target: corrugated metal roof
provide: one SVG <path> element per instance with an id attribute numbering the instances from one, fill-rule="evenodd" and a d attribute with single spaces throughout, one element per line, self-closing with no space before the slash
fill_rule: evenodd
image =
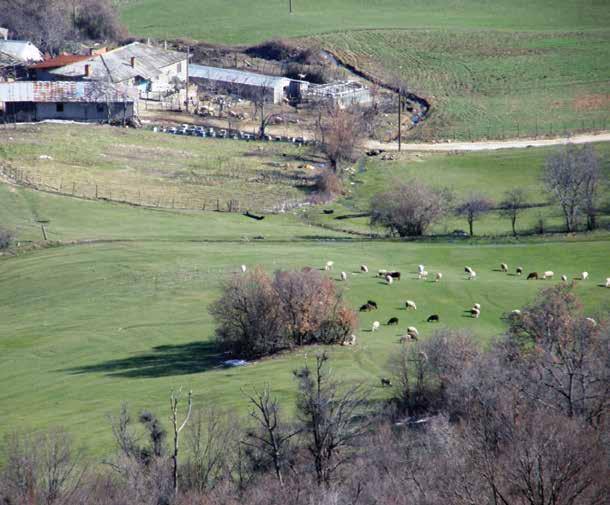
<path id="1" fill-rule="evenodd" d="M 107 79 L 109 74 L 113 83 L 120 83 L 138 76 L 147 79 L 153 79 L 159 76 L 162 68 L 186 60 L 187 54 L 178 52 L 166 50 L 162 48 L 150 46 L 137 42 L 109 51 L 104 54 L 93 56 L 85 60 L 58 68 L 50 72 L 55 75 L 93 80 Z M 85 72 L 85 65 L 90 65 L 90 74 L 88 78 L 84 76 Z M 135 57 L 135 67 L 131 66 L 131 57 Z"/>
<path id="2" fill-rule="evenodd" d="M 130 88 L 124 88 L 101 82 L 71 81 L 19 81 L 7 83 L 0 83 L 0 102 L 81 102 L 85 103 L 96 102 L 130 102 L 134 101 L 133 97 L 136 91 Z"/>
<path id="3" fill-rule="evenodd" d="M 18 59 L 23 62 L 30 61 L 41 61 L 43 58 L 42 54 L 38 48 L 29 41 L 5 40 L 0 39 L 0 51 L 10 55 Z"/>
<path id="4" fill-rule="evenodd" d="M 284 86 L 289 84 L 291 80 L 285 77 L 271 76 L 245 71 L 193 64 L 189 64 L 189 77 L 194 78 L 200 78 L 229 83 L 240 84 L 244 84 L 269 88 L 274 88 L 279 85 Z"/>
<path id="5" fill-rule="evenodd" d="M 57 68 L 88 59 L 91 57 L 88 55 L 81 55 L 63 54 L 54 58 L 50 58 L 39 63 L 29 66 L 30 69 L 48 69 Z"/>
<path id="6" fill-rule="evenodd" d="M 0 52 L 0 68 L 6 67 L 10 67 L 21 64 L 20 60 L 19 60 L 8 54 L 1 51 Z"/>

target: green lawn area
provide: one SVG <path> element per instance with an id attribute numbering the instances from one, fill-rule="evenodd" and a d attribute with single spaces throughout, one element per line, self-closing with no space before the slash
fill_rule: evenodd
<path id="1" fill-rule="evenodd" d="M 370 229 L 367 217 L 336 219 L 342 216 L 367 212 L 373 195 L 390 187 L 394 181 L 407 181 L 415 179 L 437 188 L 447 188 L 453 191 L 457 201 L 466 197 L 472 192 L 482 193 L 497 204 L 501 201 L 505 192 L 510 189 L 520 187 L 526 191 L 529 203 L 536 207 L 524 210 L 517 223 L 518 232 L 531 234 L 541 218 L 547 231 L 562 231 L 564 224 L 561 212 L 557 205 L 549 203 L 549 197 L 540 179 L 546 158 L 560 147 L 509 149 L 492 152 L 480 152 L 451 154 L 409 153 L 399 154 L 395 161 L 384 161 L 374 157 L 367 159 L 364 171 L 350 177 L 349 194 L 335 203 L 324 207 L 335 209 L 335 214 L 324 215 L 321 209 L 315 207 L 305 212 L 311 222 L 332 228 L 369 233 Z M 493 210 L 475 223 L 475 233 L 488 236 L 507 235 L 511 233 L 510 222 Z M 431 228 L 430 234 L 445 234 L 457 229 L 468 230 L 465 219 L 449 216 Z M 595 147 L 606 175 L 610 178 L 610 143 L 597 143 Z M 607 190 L 601 190 L 602 208 L 600 223 L 602 227 L 610 225 L 610 211 Z M 372 230 L 382 234 L 382 230 Z"/>
<path id="2" fill-rule="evenodd" d="M 216 43 L 249 44 L 272 38 L 305 36 L 318 33 L 379 28 L 401 28 L 470 29 L 491 28 L 503 30 L 516 30 L 561 29 L 584 30 L 610 26 L 610 13 L 605 2 L 597 0 L 497 0 L 378 0 L 374 1 L 352 0 L 292 0 L 293 14 L 288 14 L 288 0 L 235 0 L 231 2 L 220 0 L 178 0 L 171 2 L 160 0 L 127 0 L 122 2 L 122 17 L 132 34 L 161 38 L 189 37 Z"/>
<path id="3" fill-rule="evenodd" d="M 218 368 L 221 358 L 211 343 L 213 324 L 206 307 L 217 296 L 219 283 L 242 265 L 263 265 L 266 269 L 316 267 L 331 258 L 339 271 L 356 272 L 362 262 L 368 264 L 372 272 L 382 267 L 402 270 L 404 280 L 388 287 L 372 274 L 352 274 L 344 284 L 347 298 L 354 308 L 370 298 L 378 301 L 380 311 L 360 317 L 359 344 L 353 348 L 332 347 L 333 368 L 342 379 L 378 386 L 379 376 L 384 374 L 386 360 L 400 348 L 398 337 L 408 324 L 418 327 L 423 339 L 439 326 L 466 328 L 483 344 L 505 327 L 501 315 L 528 302 L 542 286 L 551 286 L 553 281 L 530 281 L 495 271 L 501 261 L 530 270 L 552 270 L 572 276 L 585 269 L 591 273 L 589 282 L 577 282 L 576 291 L 583 299 L 590 315 L 609 304 L 610 290 L 597 286 L 609 273 L 609 242 L 564 242 L 501 246 L 441 245 L 401 243 L 311 241 L 307 243 L 162 243 L 143 242 L 79 245 L 42 250 L 16 257 L 0 259 L 0 381 L 4 386 L 0 392 L 0 435 L 14 429 L 43 429 L 53 426 L 64 426 L 95 455 L 107 454 L 111 436 L 106 417 L 126 401 L 137 409 L 148 407 L 164 416 L 170 389 L 182 386 L 193 389 L 195 405 L 234 408 L 243 415 L 248 407 L 240 389 L 269 382 L 286 406 L 292 405 L 294 390 L 291 373 L 313 349 L 306 349 L 236 369 Z M 421 261 L 431 272 L 443 271 L 442 283 L 417 281 L 413 272 Z M 385 323 L 392 315 L 400 318 L 399 328 L 383 326 L 375 335 L 367 331 L 374 319 Z M 463 311 L 476 302 L 482 305 L 481 320 L 468 319 Z M 462 272 L 466 263 L 480 273 L 476 281 L 465 281 Z M 406 298 L 416 300 L 419 311 L 407 313 L 402 307 Z M 433 312 L 441 315 L 441 325 L 424 323 L 426 317 Z M 374 388 L 376 398 L 384 393 Z"/>

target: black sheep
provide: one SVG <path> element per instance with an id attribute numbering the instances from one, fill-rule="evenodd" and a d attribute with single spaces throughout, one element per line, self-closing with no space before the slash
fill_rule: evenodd
<path id="1" fill-rule="evenodd" d="M 440 320 L 440 318 L 438 314 L 432 314 L 427 318 L 427 322 L 439 322 Z"/>
<path id="2" fill-rule="evenodd" d="M 372 308 L 377 309 L 378 307 L 376 302 L 371 300 L 368 300 L 367 303 L 367 305 L 371 306 Z"/>
<path id="3" fill-rule="evenodd" d="M 393 317 L 388 320 L 387 325 L 397 325 L 399 323 L 399 319 L 397 317 Z"/>

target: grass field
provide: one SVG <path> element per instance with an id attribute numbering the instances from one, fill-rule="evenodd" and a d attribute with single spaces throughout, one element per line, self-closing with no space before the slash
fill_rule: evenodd
<path id="1" fill-rule="evenodd" d="M 219 406 L 245 413 L 247 406 L 240 389 L 269 382 L 288 409 L 295 395 L 290 372 L 315 350 L 305 349 L 237 369 L 219 368 L 221 359 L 212 342 L 213 322 L 206 309 L 218 294 L 219 284 L 244 264 L 250 267 L 259 264 L 270 271 L 280 268 L 320 267 L 330 259 L 336 263 L 335 279 L 343 269 L 351 274 L 343 286 L 348 303 L 355 308 L 370 298 L 380 303 L 379 312 L 361 315 L 356 348 L 332 347 L 333 368 L 342 379 L 370 384 L 377 399 L 386 393 L 377 385 L 388 358 L 400 348 L 398 337 L 408 324 L 417 326 L 425 339 L 436 327 L 446 326 L 469 329 L 483 346 L 506 327 L 501 315 L 530 301 L 541 287 L 552 285 L 552 281 L 530 281 L 495 271 L 501 261 L 530 270 L 550 270 L 573 277 L 583 270 L 590 271 L 590 281 L 577 283 L 575 288 L 591 315 L 610 306 L 610 290 L 598 286 L 610 273 L 610 241 L 607 232 L 571 237 L 530 238 L 517 242 L 493 243 L 493 239 L 447 243 L 360 240 L 342 232 L 308 224 L 300 212 L 269 215 L 261 222 L 233 213 L 148 209 L 101 201 L 83 200 L 0 183 L 0 224 L 14 231 L 25 247 L 15 256 L 0 256 L 0 436 L 14 429 L 41 429 L 64 425 L 95 458 L 108 453 L 111 436 L 106 417 L 127 400 L 136 410 L 147 406 L 165 417 L 169 391 L 180 386 L 194 389 L 196 406 Z M 365 171 L 355 174 L 352 196 L 334 206 L 342 213 L 363 208 L 371 195 L 394 179 L 416 175 L 464 194 L 471 180 L 495 198 L 518 182 L 531 187 L 533 201 L 543 202 L 537 177 L 548 148 L 458 155 L 434 154 L 406 155 L 393 163 L 369 159 Z M 37 163 L 39 154 L 49 154 L 64 173 L 83 171 L 99 152 L 112 153 L 118 137 L 122 145 L 149 146 L 162 137 L 149 132 L 84 128 L 84 138 L 100 147 L 77 148 L 71 126 L 55 129 L 57 143 L 49 143 L 43 128 L 37 144 L 34 135 L 3 145 L 3 154 L 12 163 Z M 230 156 L 239 146 L 198 139 L 174 139 L 170 147 L 187 150 L 192 140 L 203 155 L 225 146 Z M 388 287 L 373 275 L 381 267 L 402 270 L 405 279 Z M 443 271 L 442 284 L 415 280 L 413 270 L 422 261 L 431 272 Z M 394 315 L 401 319 L 399 327 L 383 327 L 373 335 L 369 330 L 373 320 L 385 322 Z M 481 320 L 465 317 L 464 311 L 477 301 L 483 305 Z M 494 234 L 503 233 L 504 223 L 494 218 L 480 226 Z M 122 170 L 102 164 L 96 172 L 110 171 L 117 184 L 123 184 Z M 467 263 L 480 273 L 476 281 L 466 281 L 461 273 Z M 53 247 L 41 245 L 40 223 L 44 222 Z M 419 311 L 407 313 L 402 307 L 405 299 L 416 299 Z M 433 312 L 441 315 L 441 325 L 425 324 L 424 319 Z M 367 230 L 366 225 L 346 219 L 346 226 Z M 361 262 L 369 265 L 371 274 L 357 274 Z M 599 154 L 607 154 L 610 147 L 599 145 Z M 464 223 L 441 225 L 465 228 Z"/>
<path id="2" fill-rule="evenodd" d="M 315 207 L 305 212 L 311 222 L 333 228 L 367 233 L 371 231 L 366 217 L 340 219 L 336 217 L 367 212 L 373 195 L 391 186 L 394 181 L 405 181 L 416 179 L 437 188 L 447 188 L 453 191 L 457 201 L 466 197 L 473 191 L 484 194 L 498 205 L 507 190 L 518 187 L 525 188 L 529 204 L 536 206 L 525 210 L 518 218 L 517 227 L 518 233 L 531 234 L 542 218 L 546 231 L 560 231 L 564 229 L 563 217 L 558 206 L 549 202 L 549 195 L 542 185 L 541 176 L 546 157 L 560 148 L 509 149 L 488 153 L 467 153 L 449 154 L 403 153 L 393 161 L 383 161 L 378 158 L 368 158 L 364 166 L 365 170 L 351 177 L 350 194 L 325 208 L 334 209 L 335 213 L 331 215 L 323 214 L 321 209 Z M 475 234 L 489 236 L 508 235 L 512 233 L 510 222 L 493 210 L 475 223 Z M 430 234 L 445 234 L 457 229 L 468 230 L 466 220 L 448 216 L 431 228 Z M 606 175 L 610 178 L 610 144 L 598 142 L 595 147 Z M 607 198 L 603 202 L 600 221 L 602 228 L 610 224 L 610 211 Z M 372 230 L 380 233 L 384 230 Z"/>
<path id="3" fill-rule="evenodd" d="M 610 31 L 605 30 L 553 32 L 491 31 L 456 30 L 452 31 L 426 30 L 372 30 L 326 34 L 315 38 L 317 44 L 331 49 L 345 61 L 387 82 L 399 75 L 415 93 L 428 97 L 433 106 L 430 117 L 423 125 L 412 130 L 406 138 L 425 140 L 532 137 L 546 135 L 555 136 L 568 132 L 605 129 L 610 128 L 610 70 L 606 62 L 610 60 Z"/>
<path id="4" fill-rule="evenodd" d="M 122 17 L 133 34 L 161 38 L 190 37 L 217 43 L 248 44 L 279 37 L 295 37 L 323 33 L 358 29 L 391 28 L 479 29 L 522 30 L 587 30 L 610 26 L 610 13 L 605 2 L 597 0 L 454 0 L 309 0 L 305 1 L 293 0 L 293 15 L 289 14 L 287 0 L 235 0 L 229 3 L 221 0 L 179 0 L 169 3 L 163 0 L 123 0 Z"/>
<path id="5" fill-rule="evenodd" d="M 227 210 L 228 201 L 237 200 L 241 209 L 270 210 L 286 202 L 303 200 L 307 196 L 312 170 L 298 169 L 299 165 L 315 163 L 320 160 L 311 158 L 307 150 L 285 143 L 234 142 L 230 141 L 178 136 L 112 128 L 45 124 L 0 130 L 0 167 L 3 163 L 18 170 L 21 177 L 33 181 L 37 186 L 90 198 L 96 197 L 166 208 L 216 209 L 218 204 L 222 210 Z"/>

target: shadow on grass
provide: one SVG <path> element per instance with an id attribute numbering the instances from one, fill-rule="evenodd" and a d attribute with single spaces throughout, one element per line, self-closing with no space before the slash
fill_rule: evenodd
<path id="1" fill-rule="evenodd" d="M 223 354 L 214 342 L 192 342 L 187 344 L 177 345 L 165 345 L 153 347 L 151 352 L 122 359 L 112 360 L 95 364 L 72 368 L 63 370 L 73 374 L 98 373 L 104 373 L 108 376 L 130 378 L 151 378 L 199 373 L 221 365 L 223 358 Z"/>

